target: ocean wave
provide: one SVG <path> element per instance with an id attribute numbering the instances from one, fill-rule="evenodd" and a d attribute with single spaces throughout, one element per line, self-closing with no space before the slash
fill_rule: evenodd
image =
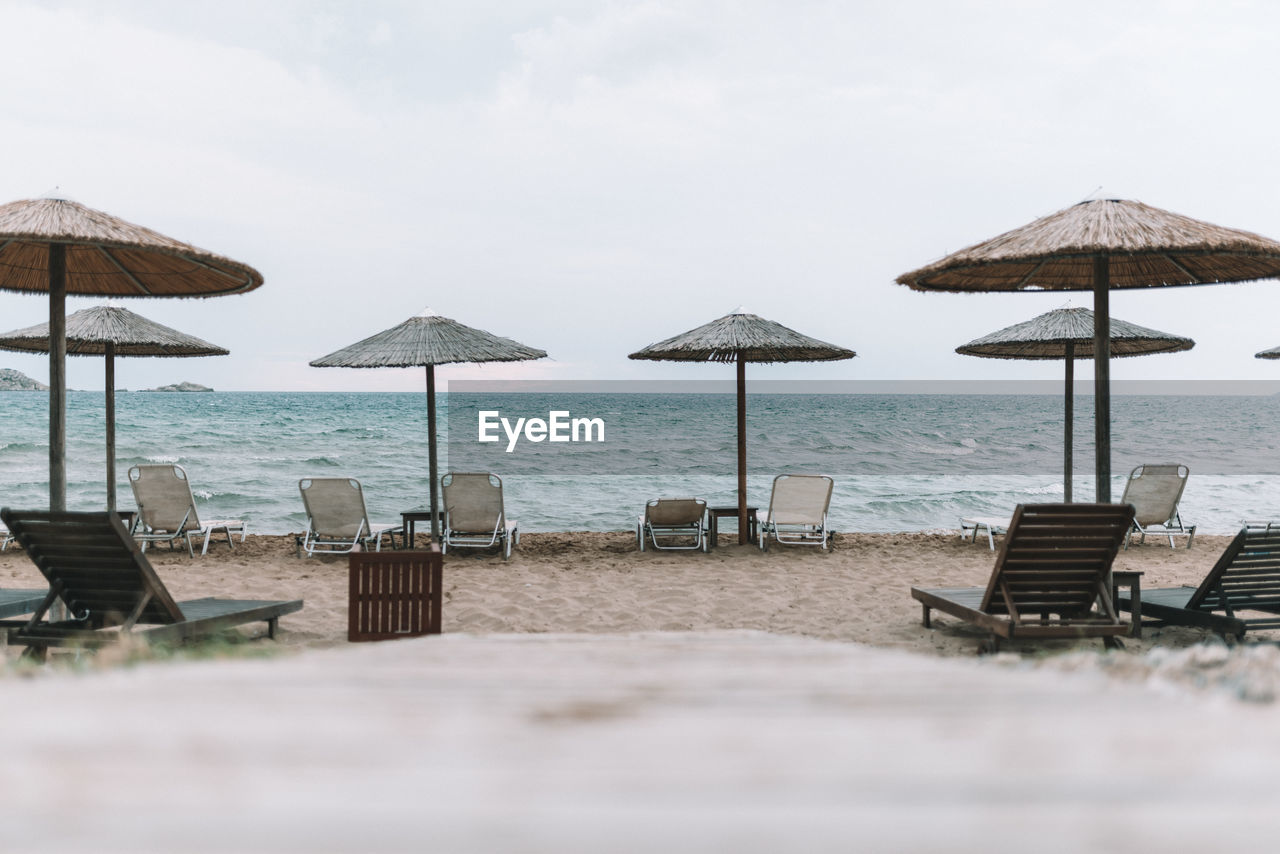
<path id="1" fill-rule="evenodd" d="M 919 530 L 952 527 L 960 515 L 1009 513 L 1018 501 L 1055 501 L 1062 494 L 1060 398 L 829 396 L 814 400 L 753 398 L 748 414 L 749 499 L 766 506 L 774 474 L 813 470 L 837 477 L 830 516 L 839 530 Z M 425 501 L 427 477 L 421 394 L 224 393 L 214 408 L 155 395 L 134 395 L 116 425 L 120 472 L 133 462 L 184 463 L 206 515 L 251 518 L 255 532 L 283 532 L 301 527 L 297 479 L 326 472 L 360 477 L 371 513 L 386 520 Z M 619 529 L 630 526 L 644 499 L 658 495 L 697 494 L 718 505 L 734 502 L 736 440 L 731 397 L 694 395 L 643 400 L 603 395 L 595 411 L 628 419 L 627 454 L 615 442 L 563 457 L 552 454 L 535 464 L 496 457 L 491 465 L 504 480 L 509 510 L 527 530 Z M 1124 474 L 1138 462 L 1184 461 L 1193 469 L 1183 502 L 1183 517 L 1214 533 L 1230 531 L 1244 518 L 1280 518 L 1280 478 L 1265 469 L 1280 458 L 1273 431 L 1280 400 L 1235 398 L 1228 410 L 1213 400 L 1174 397 L 1137 401 L 1129 397 L 1113 413 L 1113 496 L 1121 495 Z M 15 395 L 0 415 L 6 444 L 0 447 L 0 501 L 15 506 L 47 505 L 47 419 L 41 407 Z M 74 395 L 68 411 L 68 505 L 93 510 L 103 504 L 103 433 L 100 395 Z M 1080 454 L 1090 456 L 1091 425 L 1082 409 L 1076 439 Z M 1148 438 L 1156 429 L 1162 437 L 1160 459 L 1151 459 Z M 1078 498 L 1092 495 L 1091 477 L 1074 480 Z M 133 506 L 126 478 L 118 503 Z M 449 447 L 442 442 L 442 472 L 448 468 Z"/>

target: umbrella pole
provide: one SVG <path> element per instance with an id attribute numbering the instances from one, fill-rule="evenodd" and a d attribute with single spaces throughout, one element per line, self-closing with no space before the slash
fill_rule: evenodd
<path id="1" fill-rule="evenodd" d="M 1110 469 L 1110 398 L 1109 375 L 1110 337 L 1109 299 L 1109 257 L 1104 254 L 1094 257 L 1094 354 L 1095 406 L 1095 450 L 1096 502 L 1101 503 L 1111 503 Z"/>
<path id="2" fill-rule="evenodd" d="M 110 514 L 116 511 L 115 431 L 114 376 L 115 344 L 108 341 L 105 345 L 105 406 L 106 450 L 107 509 Z"/>
<path id="3" fill-rule="evenodd" d="M 1072 503 L 1073 449 L 1073 420 L 1074 372 L 1073 368 L 1074 354 L 1074 343 L 1067 342 L 1065 348 L 1064 445 L 1064 503 Z"/>
<path id="4" fill-rule="evenodd" d="M 50 397 L 49 401 L 50 510 L 54 512 L 66 511 L 65 437 L 66 433 L 66 376 L 65 372 L 66 352 L 65 317 L 66 275 L 66 244 L 51 243 L 48 250 L 50 338 L 49 375 Z"/>
<path id="5" fill-rule="evenodd" d="M 739 545 L 746 545 L 749 541 L 749 529 L 747 519 L 747 483 L 746 460 L 746 409 L 745 386 L 745 363 L 739 352 L 736 362 L 737 396 L 738 472 L 738 517 Z"/>
<path id="6" fill-rule="evenodd" d="M 440 542 L 440 522 L 437 514 L 438 502 L 438 488 L 436 414 L 435 387 L 434 366 L 429 364 L 426 368 L 429 446 L 429 471 L 430 483 L 429 487 L 431 519 L 431 534 L 432 544 Z"/>

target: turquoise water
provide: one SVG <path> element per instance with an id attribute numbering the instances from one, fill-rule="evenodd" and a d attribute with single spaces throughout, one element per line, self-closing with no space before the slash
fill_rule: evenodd
<path id="1" fill-rule="evenodd" d="M 1058 500 L 1062 494 L 1060 398 L 1050 395 L 751 395 L 748 412 L 749 494 L 753 503 L 767 504 L 772 476 L 783 471 L 821 471 L 837 478 L 831 514 L 836 529 L 872 531 L 952 529 L 960 515 L 1007 513 L 1017 502 Z M 307 476 L 352 476 L 361 480 L 374 521 L 397 521 L 399 511 L 425 504 L 427 477 L 425 397 L 420 393 L 224 393 L 202 394 L 117 394 L 118 503 L 123 509 L 134 506 L 125 473 L 133 463 L 174 462 L 186 468 L 204 515 L 246 518 L 253 533 L 300 531 L 305 523 L 296 482 Z M 617 530 L 630 528 L 646 497 L 697 494 L 718 505 L 735 503 L 734 398 L 720 394 L 503 395 L 503 412 L 542 413 L 557 407 L 603 418 L 609 427 L 604 445 L 522 445 L 515 453 L 477 444 L 469 402 L 457 397 L 452 429 L 441 408 L 441 471 L 452 454 L 464 469 L 489 468 L 503 476 L 509 513 L 527 530 Z M 1279 398 L 1271 397 L 1150 396 L 1113 399 L 1113 496 L 1120 497 L 1124 473 L 1140 462 L 1184 461 L 1194 471 L 1183 502 L 1184 516 L 1207 531 L 1230 532 L 1245 518 L 1280 518 Z M 47 507 L 47 394 L 4 391 L 0 396 L 0 503 L 16 507 Z M 95 510 L 105 505 L 103 402 L 101 392 L 68 393 L 68 507 Z M 1092 424 L 1087 397 L 1077 398 L 1076 472 L 1092 471 Z M 1091 478 L 1075 477 L 1076 499 L 1092 498 Z"/>

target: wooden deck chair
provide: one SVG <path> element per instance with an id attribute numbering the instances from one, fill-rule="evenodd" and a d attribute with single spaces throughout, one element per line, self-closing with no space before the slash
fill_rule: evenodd
<path id="1" fill-rule="evenodd" d="M 1178 464 L 1145 464 L 1135 467 L 1130 474 L 1120 502 L 1135 506 L 1135 518 L 1124 548 L 1128 548 L 1133 535 L 1138 535 L 1142 544 L 1147 535 L 1167 537 L 1172 549 L 1174 536 L 1185 536 L 1190 549 L 1197 526 L 1185 526 L 1180 518 L 1179 505 L 1189 474 L 1189 467 Z"/>
<path id="2" fill-rule="evenodd" d="M 640 551 L 646 550 L 646 536 L 656 550 L 709 550 L 707 508 L 705 500 L 696 498 L 674 498 L 670 499 L 654 499 L 647 502 L 644 515 L 640 516 L 637 523 L 637 539 Z M 661 545 L 659 539 L 670 544 Z"/>
<path id="3" fill-rule="evenodd" d="M 1226 638 L 1242 640 L 1247 630 L 1280 628 L 1280 523 L 1247 525 L 1240 530 L 1199 585 L 1170 588 L 1143 589 L 1141 593 L 1142 617 L 1154 617 L 1158 623 L 1208 628 Z M 1131 611 L 1132 603 L 1128 596 L 1118 596 L 1118 606 Z M 1245 617 L 1238 613 L 1246 611 L 1257 615 Z"/>
<path id="4" fill-rule="evenodd" d="M 509 559 L 513 546 L 519 543 L 518 523 L 506 519 L 501 478 L 491 473 L 462 473 L 450 472 L 441 478 L 441 482 L 445 515 L 442 545 L 445 554 L 452 547 L 471 547 L 482 548 L 500 544 L 505 559 Z"/>
<path id="5" fill-rule="evenodd" d="M 245 523 L 241 520 L 200 520 L 186 471 L 180 466 L 173 464 L 134 465 L 129 469 L 128 476 L 138 509 L 133 535 L 142 545 L 143 552 L 151 542 L 169 542 L 171 549 L 175 540 L 185 540 L 190 556 L 194 556 L 192 538 L 203 534 L 202 555 L 207 553 L 210 540 L 214 533 L 221 531 L 225 534 L 229 548 L 233 548 L 232 533 L 239 533 L 243 543 L 246 535 Z"/>
<path id="6" fill-rule="evenodd" d="M 115 512 L 69 512 L 23 511 L 3 508 L 0 517 L 48 581 L 51 587 L 28 621 L 0 621 L 0 625 L 9 628 L 8 644 L 27 646 L 26 654 L 43 660 L 50 647 L 98 648 L 130 636 L 153 642 L 174 642 L 257 621 L 267 622 L 268 636 L 274 638 L 279 617 L 302 609 L 303 600 L 281 601 L 206 598 L 176 603 Z M 49 608 L 59 597 L 65 603 L 70 619 L 55 621 L 48 619 Z"/>
<path id="7" fill-rule="evenodd" d="M 396 534 L 403 534 L 403 528 L 399 526 L 370 523 L 360 482 L 354 478 L 331 477 L 327 478 L 304 478 L 299 481 L 299 489 L 308 519 L 306 532 L 296 540 L 298 553 L 311 556 L 318 551 L 324 553 L 350 553 L 360 546 L 371 547 L 380 552 L 383 536 L 389 537 L 394 548 Z"/>
<path id="8" fill-rule="evenodd" d="M 758 513 L 759 547 L 767 551 L 769 534 L 779 543 L 798 545 L 816 545 L 826 551 L 831 534 L 826 520 L 834 484 L 832 477 L 822 475 L 784 474 L 775 477 L 768 510 L 762 515 Z"/>
<path id="9" fill-rule="evenodd" d="M 911 595 L 922 603 L 924 625 L 931 628 L 930 609 L 936 609 L 991 631 L 991 639 L 986 648 L 995 652 L 1002 639 L 1102 637 L 1107 646 L 1119 646 L 1118 637 L 1129 632 L 1132 624 L 1120 621 L 1112 601 L 1110 582 L 1111 566 L 1132 524 L 1133 508 L 1124 504 L 1020 504 L 1015 510 L 987 587 L 933 589 L 911 588 Z"/>

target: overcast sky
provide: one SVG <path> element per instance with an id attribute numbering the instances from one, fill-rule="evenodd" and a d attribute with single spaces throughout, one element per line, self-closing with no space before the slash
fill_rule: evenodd
<path id="1" fill-rule="evenodd" d="M 752 367 L 757 379 L 1045 379 L 1060 376 L 1061 366 L 956 356 L 954 346 L 1068 303 L 1089 306 L 1089 294 L 924 295 L 892 283 L 897 274 L 1081 200 L 1099 196 L 1131 199 L 1280 239 L 1280 161 L 1274 105 L 1280 73 L 1280 5 L 1264 2 L 612 2 L 25 2 L 1 4 L 0 203 L 59 191 L 78 201 L 259 268 L 267 283 L 249 295 L 203 300 L 127 300 L 120 305 L 231 349 L 228 358 L 120 361 L 116 383 L 131 389 L 188 379 L 226 390 L 421 390 L 420 371 L 313 369 L 306 362 L 396 324 L 424 308 L 549 351 L 551 359 L 520 366 L 442 367 L 441 379 L 718 379 L 728 368 L 628 361 L 625 354 L 742 307 L 859 353 L 851 362 Z M 1116 379 L 1276 379 L 1280 366 L 1251 356 L 1280 342 L 1280 281 L 1113 294 L 1113 316 L 1196 339 L 1193 352 L 1115 362 Z M 4 331 L 47 320 L 46 298 L 1 292 Z M 100 359 L 70 359 L 71 387 L 101 389 Z M 46 380 L 44 357 L 0 353 L 0 364 Z M 69 298 L 69 312 L 101 302 Z"/>

